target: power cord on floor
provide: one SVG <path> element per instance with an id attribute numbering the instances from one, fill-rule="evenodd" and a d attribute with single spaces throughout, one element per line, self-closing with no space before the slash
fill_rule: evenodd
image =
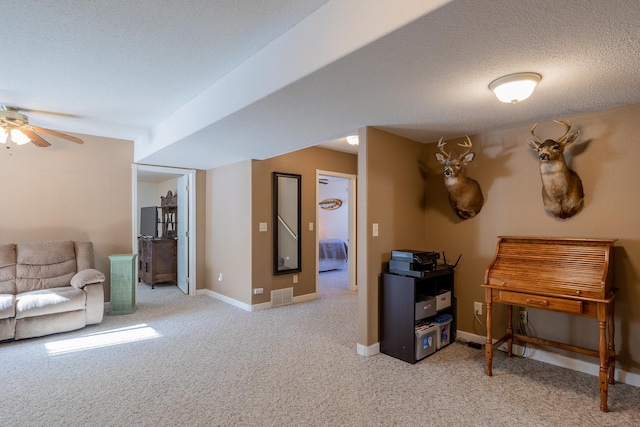
<path id="1" fill-rule="evenodd" d="M 519 311 L 518 314 L 517 328 L 516 332 L 522 335 L 531 336 L 530 332 L 527 326 L 527 322 L 525 322 Z M 526 354 L 528 347 L 526 342 L 521 345 L 522 349 L 522 354 L 517 354 L 513 353 L 512 356 L 519 358 L 526 358 L 528 354 Z M 497 350 L 507 353 L 507 348 L 502 347 Z M 502 344 L 505 345 L 507 344 Z"/>
<path id="2" fill-rule="evenodd" d="M 456 338 L 455 342 L 465 345 L 469 347 L 477 349 L 481 349 L 483 348 L 485 344 L 479 343 L 472 341 L 468 341 L 458 338 Z"/>
<path id="3" fill-rule="evenodd" d="M 473 341 L 468 341 L 457 338 L 456 337 L 456 342 L 466 345 L 472 348 L 478 349 L 482 349 L 485 345 L 484 343 L 480 343 Z M 483 331 L 483 333 L 486 337 L 486 328 L 482 321 L 477 313 L 474 313 L 474 322 L 478 322 L 481 326 Z"/>
<path id="4" fill-rule="evenodd" d="M 522 335 L 531 336 L 535 336 L 535 331 L 533 327 L 529 322 L 524 320 L 520 313 L 518 315 L 518 332 Z M 460 339 L 456 339 L 456 341 L 474 348 L 480 349 L 486 345 L 470 341 L 465 341 Z M 474 323 L 477 322 L 481 327 L 486 336 L 486 326 L 483 322 L 478 313 L 474 313 Z M 527 350 L 528 348 L 527 343 L 523 343 L 522 347 L 523 349 L 522 354 L 518 355 L 514 354 L 515 357 L 526 358 L 527 356 Z"/>
<path id="5" fill-rule="evenodd" d="M 475 313 L 474 314 L 474 321 L 477 321 L 480 325 L 481 326 L 485 336 L 486 334 L 486 327 L 485 325 L 480 318 L 477 312 Z"/>
<path id="6" fill-rule="evenodd" d="M 521 335 L 530 336 L 535 336 L 535 330 L 533 326 L 529 321 L 528 314 L 522 315 L 522 311 L 518 311 L 518 330 Z M 528 343 L 525 343 L 522 345 L 523 349 L 522 353 L 519 357 L 525 358 L 527 357 L 526 353 L 528 348 Z"/>
<path id="7" fill-rule="evenodd" d="M 525 321 L 522 316 L 518 312 L 518 333 L 522 335 L 531 336 L 535 336 L 535 331 L 533 327 L 528 320 Z M 479 349 L 483 348 L 487 344 L 483 344 L 472 341 L 468 341 L 457 338 L 455 341 L 473 348 Z M 486 336 L 486 326 L 483 322 L 478 313 L 476 312 L 474 315 L 474 323 L 476 322 L 480 325 L 485 336 Z M 523 343 L 522 346 L 523 350 L 521 355 L 514 354 L 515 357 L 523 358 L 527 358 L 527 350 L 531 347 L 528 347 L 527 343 Z"/>

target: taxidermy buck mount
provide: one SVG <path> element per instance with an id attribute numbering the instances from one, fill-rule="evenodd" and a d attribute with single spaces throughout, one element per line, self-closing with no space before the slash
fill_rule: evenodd
<path id="1" fill-rule="evenodd" d="M 435 153 L 436 160 L 444 166 L 444 182 L 449 194 L 449 199 L 451 206 L 460 219 L 468 219 L 474 217 L 482 208 L 484 201 L 483 195 L 480 186 L 477 181 L 466 176 L 465 167 L 475 158 L 475 153 L 470 151 L 472 147 L 472 143 L 468 136 L 466 136 L 467 141 L 463 143 L 458 143 L 459 147 L 467 148 L 466 152 L 462 154 L 457 158 L 451 158 L 451 153 L 446 153 L 444 150 L 445 143 L 442 137 L 436 146 L 440 149 L 441 153 Z"/>
<path id="2" fill-rule="evenodd" d="M 579 131 L 569 134 L 571 126 L 568 122 L 560 120 L 554 120 L 554 122 L 565 126 L 565 133 L 557 140 L 548 139 L 543 142 L 535 133 L 537 123 L 532 126 L 531 133 L 534 139 L 527 142 L 538 152 L 539 165 L 542 182 L 542 195 L 545 210 L 556 217 L 563 219 L 569 218 L 576 214 L 583 206 L 584 195 L 582 182 L 577 173 L 568 168 L 563 154 L 566 147 L 577 139 Z"/>

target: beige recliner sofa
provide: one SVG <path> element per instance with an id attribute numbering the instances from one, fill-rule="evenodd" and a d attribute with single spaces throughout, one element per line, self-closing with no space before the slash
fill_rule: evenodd
<path id="1" fill-rule="evenodd" d="M 0 244 L 0 340 L 21 339 L 74 330 L 102 321 L 104 312 L 104 295 L 103 288 L 104 274 L 94 268 L 93 246 L 91 242 L 56 241 Z"/>

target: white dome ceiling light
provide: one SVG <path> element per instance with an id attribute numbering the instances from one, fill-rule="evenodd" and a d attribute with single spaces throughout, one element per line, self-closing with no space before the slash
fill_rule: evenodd
<path id="1" fill-rule="evenodd" d="M 514 104 L 528 98 L 533 92 L 536 86 L 541 81 L 541 75 L 536 73 L 528 72 L 511 74 L 501 77 L 493 81 L 489 85 L 489 89 L 493 91 L 498 99 L 502 102 Z"/>

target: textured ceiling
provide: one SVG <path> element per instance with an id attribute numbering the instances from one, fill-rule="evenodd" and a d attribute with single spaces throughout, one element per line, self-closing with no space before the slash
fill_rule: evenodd
<path id="1" fill-rule="evenodd" d="M 250 158 L 260 159 L 336 140 L 365 126 L 375 126 L 423 142 L 532 123 L 627 104 L 640 103 L 640 3 L 636 0 L 539 0 L 535 1 L 493 0 L 420 1 L 348 0 L 185 0 L 180 2 L 160 0 L 58 0 L 54 2 L 7 0 L 3 9 L 3 32 L 15 55 L 4 55 L 0 69 L 0 103 L 26 108 L 31 123 L 67 132 L 136 140 L 136 162 L 205 169 Z M 544 77 L 531 98 L 517 105 L 500 104 L 486 86 L 494 79 L 516 71 L 534 71 Z"/>

